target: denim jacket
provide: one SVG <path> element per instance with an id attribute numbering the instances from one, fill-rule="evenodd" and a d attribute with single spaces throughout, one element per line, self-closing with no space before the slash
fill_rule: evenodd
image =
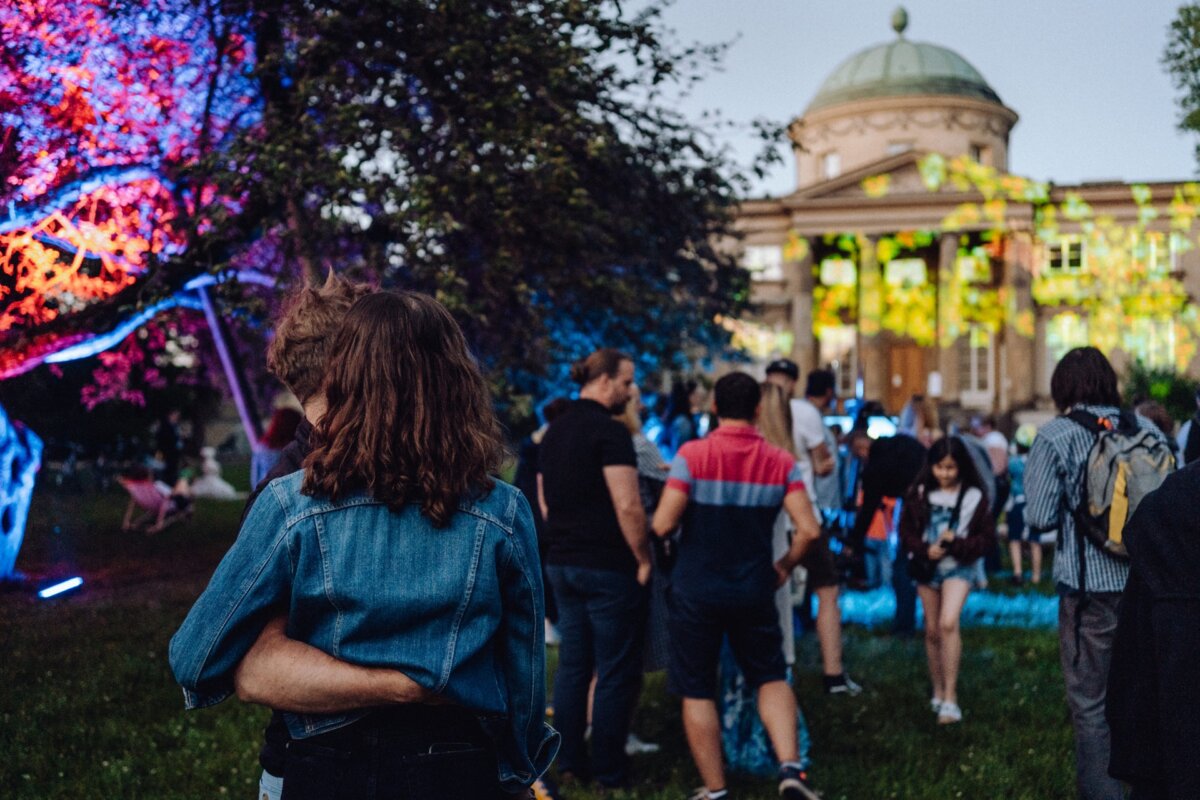
<path id="1" fill-rule="evenodd" d="M 232 694 L 234 670 L 269 619 L 288 608 L 288 637 L 311 644 L 336 658 L 362 666 L 398 668 L 423 687 L 478 713 L 481 723 L 496 742 L 501 782 L 510 791 L 526 786 L 547 769 L 558 749 L 558 734 L 543 722 L 545 674 L 543 589 L 534 524 L 527 501 L 514 487 L 498 481 L 487 496 L 462 503 L 446 528 L 436 529 L 413 503 L 396 513 L 364 494 L 335 501 L 300 494 L 303 471 L 272 481 L 254 504 L 236 540 L 169 645 L 170 664 L 190 709 L 212 705 Z M 349 724 L 368 713 L 358 710 L 340 714 L 284 714 L 291 735 L 299 740 Z"/>

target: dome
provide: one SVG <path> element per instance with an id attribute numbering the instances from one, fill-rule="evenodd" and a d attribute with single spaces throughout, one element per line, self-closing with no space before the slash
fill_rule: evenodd
<path id="1" fill-rule="evenodd" d="M 932 44 L 908 41 L 903 36 L 908 16 L 899 8 L 893 18 L 893 26 L 899 36 L 896 40 L 860 51 L 847 59 L 825 80 L 805 113 L 862 99 L 915 95 L 949 95 L 967 97 L 1002 104 L 1000 98 L 974 67 L 958 54 L 946 48 Z"/>

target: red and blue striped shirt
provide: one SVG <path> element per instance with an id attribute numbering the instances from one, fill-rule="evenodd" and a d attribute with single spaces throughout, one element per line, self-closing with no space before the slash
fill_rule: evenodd
<path id="1" fill-rule="evenodd" d="M 672 575 L 672 589 L 686 596 L 719 602 L 754 601 L 775 592 L 772 537 L 775 522 L 787 493 L 806 490 L 799 465 L 789 453 L 766 442 L 755 427 L 723 425 L 703 440 L 690 441 L 681 447 L 672 464 L 666 485 L 688 495 L 678 559 Z"/>

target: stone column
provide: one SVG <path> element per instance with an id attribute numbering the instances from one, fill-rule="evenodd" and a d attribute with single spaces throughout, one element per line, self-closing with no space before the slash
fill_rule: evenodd
<path id="1" fill-rule="evenodd" d="M 933 267 L 933 277 L 937 293 L 937 338 L 935 344 L 934 368 L 942 375 L 942 391 L 941 402 L 957 402 L 961 390 L 959 378 L 961 336 L 944 346 L 943 340 L 948 322 L 946 308 L 947 302 L 946 291 L 952 291 L 956 283 L 956 276 L 958 248 L 958 232 L 948 232 L 942 234 L 939 241 L 938 262 Z"/>
<path id="2" fill-rule="evenodd" d="M 794 338 L 791 357 L 800 366 L 802 376 L 817 365 L 817 347 L 813 325 L 813 291 L 815 282 L 813 274 L 813 257 L 810 249 L 799 262 L 790 262 L 785 266 L 787 278 L 787 295 L 790 301 L 790 323 Z"/>
<path id="3" fill-rule="evenodd" d="M 1048 378 L 1043 380 L 1044 358 L 1039 358 L 1039 342 L 1044 336 L 1043 324 L 1035 323 L 1033 330 L 1022 330 L 1010 322 L 1003 332 L 1004 359 L 999 359 L 1005 365 L 1005 372 L 999 376 L 999 408 L 1001 412 L 1032 405 L 1039 396 L 1042 383 L 1048 384 Z M 1031 234 L 1027 232 L 1009 233 L 1006 243 L 1004 265 L 1004 285 L 1015 297 L 1013 305 L 1017 318 L 1036 319 L 1036 308 L 1032 294 L 1032 276 L 1034 244 Z"/>
<path id="4" fill-rule="evenodd" d="M 859 298 L 858 305 L 858 354 L 864 386 L 864 398 L 886 402 L 890 377 L 887 356 L 887 335 L 880 324 L 883 279 L 876 256 L 876 239 L 868 237 L 857 266 Z M 874 279 L 874 290 L 880 299 L 877 303 L 871 303 L 865 295 Z M 876 332 L 872 335 L 864 334 L 864 323 Z"/>

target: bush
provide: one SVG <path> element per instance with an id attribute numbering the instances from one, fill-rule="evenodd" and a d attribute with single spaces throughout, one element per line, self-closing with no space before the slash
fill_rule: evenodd
<path id="1" fill-rule="evenodd" d="M 1139 361 L 1134 363 L 1127 374 L 1123 391 L 1125 403 L 1128 407 L 1146 400 L 1153 400 L 1162 404 L 1174 420 L 1182 421 L 1191 418 L 1196 411 L 1196 392 L 1200 386 L 1200 382 L 1169 368 L 1150 367 Z"/>

